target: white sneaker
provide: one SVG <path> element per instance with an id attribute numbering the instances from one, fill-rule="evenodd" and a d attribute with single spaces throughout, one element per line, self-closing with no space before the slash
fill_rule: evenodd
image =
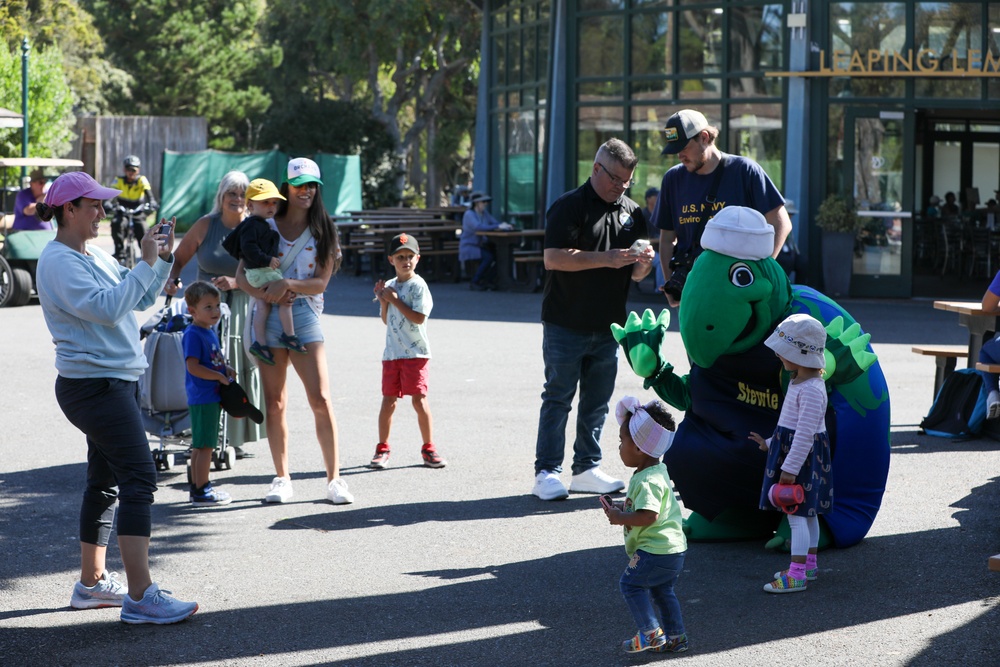
<path id="1" fill-rule="evenodd" d="M 542 471 L 536 474 L 535 481 L 532 491 L 532 494 L 543 500 L 560 500 L 568 497 L 568 492 L 556 473 L 549 471 Z"/>
<path id="2" fill-rule="evenodd" d="M 264 502 L 269 503 L 284 503 L 293 497 L 293 491 L 290 479 L 283 477 L 275 477 L 272 481 L 270 489 L 264 498 Z"/>
<path id="3" fill-rule="evenodd" d="M 334 479 L 329 483 L 327 491 L 327 497 L 334 505 L 349 504 L 354 503 L 354 496 L 349 492 L 347 484 L 343 479 L 338 477 Z"/>
<path id="4" fill-rule="evenodd" d="M 604 494 L 613 493 L 624 489 L 626 484 L 621 480 L 615 479 L 606 474 L 597 467 L 595 467 L 576 475 L 573 475 L 571 484 L 570 491 L 576 493 L 585 493 Z"/>
<path id="5" fill-rule="evenodd" d="M 987 419 L 997 419 L 1000 415 L 1000 391 L 994 390 L 989 392 L 987 403 Z"/>

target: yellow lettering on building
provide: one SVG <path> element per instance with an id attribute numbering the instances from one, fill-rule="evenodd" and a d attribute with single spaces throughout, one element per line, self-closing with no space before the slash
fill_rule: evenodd
<path id="1" fill-rule="evenodd" d="M 940 52 L 927 48 L 916 50 L 910 49 L 905 51 L 868 49 L 863 51 L 834 50 L 829 58 L 826 51 L 819 51 L 819 68 L 815 71 L 797 72 L 766 72 L 765 76 L 785 77 L 796 76 L 840 77 L 861 76 L 948 77 L 1000 77 L 1000 54 L 988 49 L 951 49 Z"/>
<path id="2" fill-rule="evenodd" d="M 931 49 L 921 49 L 917 55 L 917 67 L 923 72 L 933 72 L 938 70 L 939 62 L 937 55 Z M 925 65 L 925 59 L 930 59 L 930 65 Z"/>

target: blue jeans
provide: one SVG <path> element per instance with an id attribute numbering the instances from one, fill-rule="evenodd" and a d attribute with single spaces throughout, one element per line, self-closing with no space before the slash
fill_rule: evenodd
<path id="1" fill-rule="evenodd" d="M 86 435 L 88 450 L 87 482 L 80 513 L 80 541 L 107 547 L 118 504 L 118 535 L 149 537 L 151 532 L 151 506 L 156 488 L 156 472 L 140 412 L 138 383 L 112 378 L 72 379 L 59 376 L 56 382 L 56 399 L 67 419 Z"/>
<path id="2" fill-rule="evenodd" d="M 488 245 L 480 246 L 481 255 L 479 265 L 476 274 L 472 277 L 471 282 L 478 284 L 491 280 L 495 272 L 494 267 L 496 262 L 492 244 Z"/>
<path id="3" fill-rule="evenodd" d="M 978 361 L 987 364 L 1000 364 L 1000 335 L 984 343 L 981 348 Z M 998 390 L 998 382 L 1000 382 L 1000 375 L 989 373 L 985 371 L 980 371 L 984 383 L 988 392 Z"/>
<path id="4" fill-rule="evenodd" d="M 682 569 L 685 556 L 684 552 L 665 555 L 651 554 L 639 549 L 622 575 L 620 581 L 620 590 L 639 630 L 647 634 L 660 626 L 668 636 L 677 636 L 685 633 L 679 602 L 673 590 L 674 585 Z M 653 607 L 654 602 L 662 619 L 662 625 L 658 620 Z"/>
<path id="5" fill-rule="evenodd" d="M 599 465 L 601 458 L 600 440 L 616 378 L 618 363 L 618 345 L 609 331 L 599 332 L 578 331 L 543 322 L 543 357 L 545 368 L 545 381 L 540 412 L 536 446 L 535 472 L 546 471 L 561 473 L 564 456 L 566 426 L 578 384 L 581 389 L 578 403 L 572 474 L 579 474 Z"/>

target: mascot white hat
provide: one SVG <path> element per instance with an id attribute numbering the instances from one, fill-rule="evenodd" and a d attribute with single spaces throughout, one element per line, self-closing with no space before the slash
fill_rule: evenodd
<path id="1" fill-rule="evenodd" d="M 772 255 L 774 248 L 774 229 L 757 210 L 741 206 L 729 206 L 724 208 L 708 221 L 702 235 L 701 244 L 704 249 L 711 250 L 727 256 L 745 260 L 760 260 Z"/>

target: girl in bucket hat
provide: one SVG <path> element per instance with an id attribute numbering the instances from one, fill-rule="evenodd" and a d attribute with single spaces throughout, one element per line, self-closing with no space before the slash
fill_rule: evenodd
<path id="1" fill-rule="evenodd" d="M 767 440 L 752 431 L 749 437 L 763 450 L 768 452 L 760 503 L 760 509 L 776 510 L 773 493 L 775 485 L 801 485 L 804 497 L 798 507 L 784 507 L 791 531 L 791 562 L 788 569 L 775 573 L 773 581 L 764 586 L 765 591 L 771 593 L 787 593 L 805 591 L 807 582 L 817 579 L 817 555 L 820 530 L 818 516 L 830 510 L 833 498 L 830 439 L 825 422 L 827 395 L 824 378 L 826 330 L 819 321 L 806 314 L 792 314 L 780 323 L 765 343 L 780 359 L 784 368 L 791 376 L 774 434 Z"/>
<path id="2" fill-rule="evenodd" d="M 675 498 L 666 468 L 660 459 L 672 444 L 675 428 L 674 419 L 661 402 L 656 399 L 644 405 L 635 397 L 626 396 L 618 402 L 615 413 L 619 426 L 619 453 L 624 465 L 635 469 L 623 503 L 612 503 L 609 496 L 600 496 L 610 524 L 624 526 L 625 547 L 630 561 L 620 579 L 621 592 L 638 628 L 638 632 L 621 645 L 625 652 L 632 653 L 650 650 L 656 652 L 682 652 L 689 649 L 679 603 L 673 588 L 683 566 L 687 543 L 682 528 L 681 510 Z M 658 619 L 654 604 L 660 613 Z"/>

